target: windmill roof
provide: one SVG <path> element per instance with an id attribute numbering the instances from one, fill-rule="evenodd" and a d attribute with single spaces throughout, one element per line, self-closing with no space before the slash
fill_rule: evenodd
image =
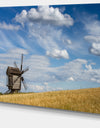
<path id="1" fill-rule="evenodd" d="M 19 68 L 12 67 L 8 67 L 7 70 L 6 74 L 8 75 L 12 74 L 13 75 L 20 75 L 21 73 L 19 69 Z"/>

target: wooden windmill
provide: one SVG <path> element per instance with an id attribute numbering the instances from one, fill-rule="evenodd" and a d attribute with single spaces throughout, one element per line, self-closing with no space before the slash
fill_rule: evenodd
<path id="1" fill-rule="evenodd" d="M 21 83 L 23 83 L 24 88 L 27 89 L 25 82 L 25 81 L 22 75 L 27 71 L 30 69 L 28 68 L 27 68 L 24 70 L 22 69 L 23 65 L 23 53 L 21 59 L 21 65 L 19 69 L 17 65 L 15 61 L 14 63 L 15 67 L 10 67 L 8 66 L 6 73 L 8 77 L 8 85 L 7 83 L 8 91 L 5 93 L 15 93 L 16 91 L 16 93 L 20 91 L 21 89 Z"/>

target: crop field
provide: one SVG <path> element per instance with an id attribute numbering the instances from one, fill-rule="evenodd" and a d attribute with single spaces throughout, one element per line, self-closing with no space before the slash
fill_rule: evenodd
<path id="1" fill-rule="evenodd" d="M 100 113 L 100 88 L 93 88 L 89 89 L 85 89 L 73 90 L 57 91 L 48 92 L 36 93 L 24 93 L 12 94 L 0 95 L 0 102 L 6 102 L 10 103 L 21 104 L 35 106 L 39 106 L 43 107 L 54 108 L 68 110 L 77 111 L 93 113 Z"/>

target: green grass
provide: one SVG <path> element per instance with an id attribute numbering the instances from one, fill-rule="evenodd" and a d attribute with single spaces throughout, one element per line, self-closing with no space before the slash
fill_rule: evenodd
<path id="1" fill-rule="evenodd" d="M 100 113 L 100 88 L 93 88 L 89 89 L 85 89 L 73 90 L 57 91 L 48 92 L 40 93 L 29 93 L 23 94 L 21 93 L 17 94 L 1 95 L 0 96 L 0 102 L 4 102 L 20 104 L 29 105 L 45 107 L 61 109 L 67 110 L 78 111 L 85 112 L 96 113 Z"/>

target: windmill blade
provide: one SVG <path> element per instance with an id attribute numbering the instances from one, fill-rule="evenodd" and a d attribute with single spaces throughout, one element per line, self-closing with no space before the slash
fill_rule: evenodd
<path id="1" fill-rule="evenodd" d="M 20 69 L 22 72 L 23 60 L 23 55 L 22 53 L 21 61 L 21 65 Z"/>
<path id="2" fill-rule="evenodd" d="M 22 74 L 28 71 L 29 69 L 29 67 L 28 67 L 22 71 Z"/>
<path id="3" fill-rule="evenodd" d="M 23 77 L 22 78 L 22 82 L 25 89 L 26 91 L 27 89 L 26 83 Z"/>
<path id="4" fill-rule="evenodd" d="M 23 85 L 25 89 L 26 91 L 27 89 L 27 87 L 25 81 L 22 81 Z"/>
<path id="5" fill-rule="evenodd" d="M 14 65 L 17 69 L 18 67 L 15 61 L 14 60 Z"/>

